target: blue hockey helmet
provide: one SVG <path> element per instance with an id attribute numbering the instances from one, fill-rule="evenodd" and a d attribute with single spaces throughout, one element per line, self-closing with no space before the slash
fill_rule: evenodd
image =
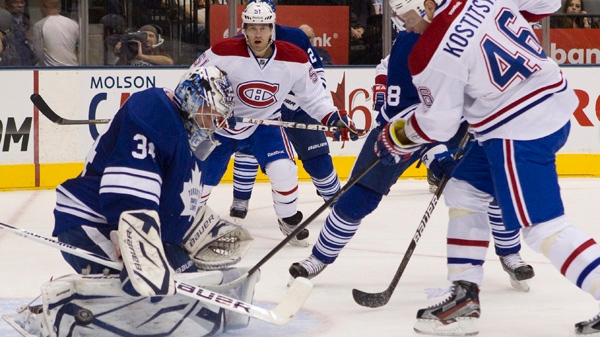
<path id="1" fill-rule="evenodd" d="M 197 157 L 202 160 L 210 153 L 205 146 L 200 146 L 201 143 L 211 143 L 210 150 L 219 143 L 212 137 L 215 131 L 227 125 L 226 121 L 233 115 L 234 101 L 234 93 L 226 73 L 214 66 L 202 67 L 193 66 L 183 75 L 174 92 L 174 102 L 182 113 L 190 138 L 190 144 Z M 208 139 L 211 142 L 203 142 Z"/>

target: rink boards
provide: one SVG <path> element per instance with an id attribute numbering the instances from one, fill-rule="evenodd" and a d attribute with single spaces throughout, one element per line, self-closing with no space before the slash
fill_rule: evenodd
<path id="1" fill-rule="evenodd" d="M 79 173 L 88 150 L 104 125 L 87 125 L 61 126 L 53 124 L 37 111 L 29 99 L 30 94 L 39 93 L 58 114 L 68 119 L 90 119 L 111 118 L 118 108 L 132 93 L 151 87 L 163 87 L 174 88 L 186 68 L 163 68 L 153 67 L 140 69 L 110 68 L 95 68 L 24 70 L 3 70 L 0 74 L 0 83 L 6 84 L 0 92 L 1 111 L 0 116 L 0 189 L 53 188 L 59 183 Z M 591 66 L 564 66 L 563 71 L 578 95 L 581 104 L 572 117 L 571 136 L 557 158 L 560 176 L 600 176 L 600 87 L 592 80 L 599 77 L 600 68 Z M 375 116 L 371 109 L 373 103 L 371 91 L 375 72 L 374 67 L 327 67 L 327 88 L 338 108 L 347 110 L 359 128 L 372 129 Z M 355 157 L 359 153 L 363 140 L 353 142 L 329 142 L 336 168 L 341 178 L 345 179 L 350 171 Z M 421 178 L 425 175 L 423 167 L 411 167 L 403 177 Z M 301 167 L 298 174 L 302 180 L 309 179 Z M 224 177 L 224 181 L 231 181 L 231 168 Z M 265 175 L 259 175 L 259 180 L 266 180 Z"/>

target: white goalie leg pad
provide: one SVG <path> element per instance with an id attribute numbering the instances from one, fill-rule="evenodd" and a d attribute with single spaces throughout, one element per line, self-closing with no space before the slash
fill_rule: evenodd
<path id="1" fill-rule="evenodd" d="M 68 275 L 46 283 L 42 287 L 43 312 L 37 314 L 41 329 L 40 335 L 45 337 L 88 336 L 100 337 L 129 336 L 209 336 L 218 335 L 226 329 L 239 329 L 247 326 L 249 317 L 226 310 L 210 304 L 201 303 L 191 298 L 183 296 L 151 297 L 131 297 L 121 289 L 119 277 L 115 275 Z M 236 269 L 229 270 L 179 274 L 178 278 L 183 282 L 196 285 L 221 285 L 226 278 L 237 278 L 241 273 Z M 249 279 L 239 287 L 222 293 L 230 297 L 238 298 L 239 294 L 245 297 L 239 300 L 251 303 L 257 279 Z"/>
<path id="2" fill-rule="evenodd" d="M 278 218 L 286 218 L 295 215 L 297 210 L 296 202 L 298 197 L 298 168 L 292 160 L 288 159 L 280 159 L 267 164 L 265 171 L 271 182 L 272 190 L 272 195 L 275 211 Z"/>
<path id="3" fill-rule="evenodd" d="M 119 246 L 125 269 L 134 289 L 142 296 L 169 295 L 175 294 L 175 286 L 173 276 L 173 272 L 166 259 L 160 233 L 160 222 L 157 211 L 144 210 L 122 212 L 118 226 Z M 128 280 L 122 280 L 124 284 Z"/>
<path id="4" fill-rule="evenodd" d="M 249 232 L 240 226 L 222 219 L 209 207 L 205 205 L 196 216 L 195 221 L 188 231 L 184 236 L 184 247 L 197 267 L 203 270 L 211 270 L 220 269 L 232 266 L 239 262 L 245 255 L 249 249 L 253 239 Z"/>
<path id="5" fill-rule="evenodd" d="M 463 280 L 479 284 L 483 282 L 483 266 L 490 240 L 491 231 L 487 212 L 489 203 L 493 199 L 490 195 L 478 190 L 461 180 L 451 179 L 448 183 L 444 192 L 446 204 L 449 208 L 449 220 L 447 238 L 448 276 L 449 281 Z"/>
<path id="6" fill-rule="evenodd" d="M 572 226 L 564 215 L 552 220 L 523 229 L 523 237 L 525 241 L 534 251 L 539 252 L 546 256 L 555 267 L 570 281 L 583 290 L 591 294 L 595 299 L 600 300 L 600 268 L 599 263 L 600 247 L 591 236 Z"/>

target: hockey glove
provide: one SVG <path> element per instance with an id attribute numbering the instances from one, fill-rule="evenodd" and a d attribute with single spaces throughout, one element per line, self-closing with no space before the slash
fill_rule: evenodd
<path id="1" fill-rule="evenodd" d="M 456 167 L 457 163 L 448 151 L 447 146 L 443 144 L 440 144 L 433 147 L 426 151 L 422 157 L 422 160 L 425 165 L 437 179 L 441 179 L 445 175 L 451 177 L 455 167 Z"/>
<path id="2" fill-rule="evenodd" d="M 373 95 L 373 110 L 377 112 L 379 112 L 383 106 L 385 102 L 386 98 L 386 90 L 387 90 L 385 85 L 377 84 L 376 84 L 372 87 Z"/>
<path id="3" fill-rule="evenodd" d="M 338 130 L 332 134 L 335 141 L 346 141 L 351 140 L 355 141 L 360 137 L 353 121 L 347 116 L 346 111 L 343 110 L 338 112 L 339 111 L 332 112 L 325 116 L 321 121 L 322 125 L 330 126 L 334 126 L 338 128 Z"/>
<path id="4" fill-rule="evenodd" d="M 247 252 L 253 239 L 247 230 L 230 222 L 224 220 L 208 206 L 204 204 L 196 216 L 194 222 L 183 237 L 183 246 L 196 266 L 202 270 L 212 270 L 226 268 L 231 266 L 239 262 Z"/>
<path id="5" fill-rule="evenodd" d="M 384 126 L 383 130 L 378 136 L 377 140 L 374 147 L 374 151 L 381 160 L 384 165 L 394 165 L 408 159 L 413 153 L 421 148 L 423 144 L 412 144 L 404 145 L 397 139 L 396 130 L 404 128 L 405 122 L 404 120 L 400 120 L 393 122 L 391 122 Z"/>

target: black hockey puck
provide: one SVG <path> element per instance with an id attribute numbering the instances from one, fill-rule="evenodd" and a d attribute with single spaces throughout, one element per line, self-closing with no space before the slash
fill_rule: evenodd
<path id="1" fill-rule="evenodd" d="M 76 321 L 80 323 L 81 324 L 86 325 L 90 323 L 93 320 L 94 316 L 92 312 L 90 310 L 82 308 L 83 309 L 80 309 L 76 312 L 75 317 Z"/>

